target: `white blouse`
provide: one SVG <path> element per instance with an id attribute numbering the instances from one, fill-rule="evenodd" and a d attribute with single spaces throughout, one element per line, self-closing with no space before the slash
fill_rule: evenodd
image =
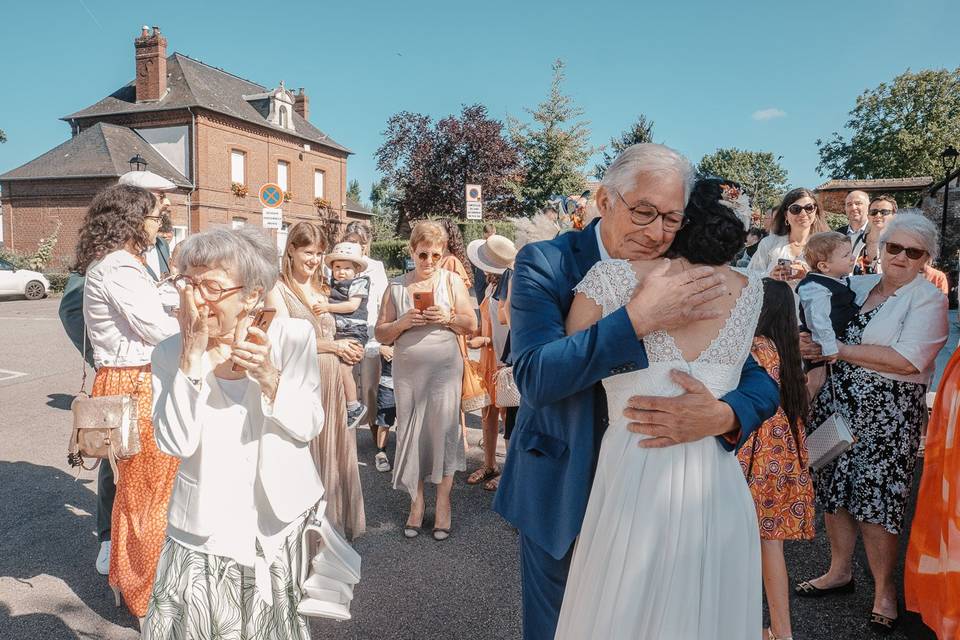
<path id="1" fill-rule="evenodd" d="M 920 273 L 914 280 L 903 286 L 886 300 L 864 329 L 861 344 L 879 345 L 891 347 L 918 369 L 918 373 L 905 375 L 876 371 L 879 375 L 898 381 L 929 384 L 935 371 L 936 356 L 946 342 L 949 334 L 947 297 L 936 287 Z M 857 295 L 856 303 L 862 306 L 871 291 L 881 279 L 881 275 L 850 276 L 850 286 Z"/>
<path id="2" fill-rule="evenodd" d="M 164 311 L 161 295 L 155 282 L 140 260 L 124 249 L 112 252 L 88 267 L 84 286 L 83 311 L 87 334 L 93 349 L 95 366 L 122 367 L 141 366 L 150 363 L 154 347 L 169 336 L 179 332 L 179 322 Z"/>
<path id="3" fill-rule="evenodd" d="M 323 428 L 324 412 L 319 399 L 320 378 L 314 329 L 306 320 L 279 318 L 269 328 L 272 364 L 282 373 L 274 402 L 265 400 L 257 383 L 250 379 L 235 381 L 216 379 L 208 355 L 204 355 L 200 388 L 191 383 L 179 369 L 181 342 L 179 334 L 161 343 L 153 353 L 154 429 L 159 450 L 182 459 L 170 499 L 167 535 L 183 546 L 207 554 L 227 557 L 255 570 L 258 595 L 270 605 L 269 567 L 278 555 L 287 536 L 322 497 L 324 491 L 308 446 Z"/>

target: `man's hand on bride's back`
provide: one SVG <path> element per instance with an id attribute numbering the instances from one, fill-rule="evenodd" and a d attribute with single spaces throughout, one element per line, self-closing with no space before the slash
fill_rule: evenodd
<path id="1" fill-rule="evenodd" d="M 670 260 L 664 261 L 649 273 L 635 292 L 633 297 L 625 306 L 629 317 L 636 333 L 640 338 L 656 330 L 667 330 L 685 325 L 691 322 L 719 317 L 719 312 L 703 306 L 728 292 L 723 279 L 713 267 L 705 266 L 692 268 L 672 275 L 668 274 Z"/>

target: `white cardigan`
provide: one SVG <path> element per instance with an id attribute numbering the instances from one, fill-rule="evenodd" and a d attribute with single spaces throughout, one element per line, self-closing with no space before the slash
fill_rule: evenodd
<path id="1" fill-rule="evenodd" d="M 905 375 L 876 371 L 879 375 L 898 381 L 929 384 L 934 373 L 936 357 L 948 338 L 949 332 L 947 299 L 937 287 L 919 274 L 914 280 L 903 286 L 890 296 L 864 329 L 861 344 L 889 346 L 905 358 L 919 371 L 915 374 Z M 850 285 L 856 294 L 856 303 L 862 306 L 871 291 L 883 277 L 878 274 L 850 277 Z"/>
<path id="2" fill-rule="evenodd" d="M 789 235 L 777 235 L 771 234 L 761 240 L 757 249 L 748 265 L 748 270 L 761 272 L 766 275 L 770 274 L 777 263 L 778 259 L 784 258 L 807 265 L 802 253 L 796 257 L 791 256 L 788 249 Z"/>
<path id="3" fill-rule="evenodd" d="M 321 499 L 324 490 L 307 444 L 321 432 L 325 417 L 319 398 L 320 377 L 314 328 L 304 319 L 277 319 L 269 329 L 272 362 L 281 373 L 274 403 L 266 402 L 256 382 L 251 380 L 243 404 L 235 404 L 225 396 L 215 378 L 208 355 L 203 354 L 203 380 L 198 390 L 179 369 L 181 338 L 179 334 L 162 342 L 153 352 L 154 434 L 160 450 L 181 459 L 169 504 L 168 535 L 189 547 L 232 557 L 241 564 L 256 567 L 258 575 L 268 568 L 290 526 Z M 256 542 L 260 542 L 266 561 L 262 566 L 256 562 Z M 235 514 L 225 513 L 224 505 L 251 506 Z"/>

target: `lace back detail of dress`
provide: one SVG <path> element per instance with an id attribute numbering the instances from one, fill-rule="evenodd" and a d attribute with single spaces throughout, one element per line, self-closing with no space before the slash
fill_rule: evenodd
<path id="1" fill-rule="evenodd" d="M 617 310 L 628 302 L 638 283 L 635 272 L 628 261 L 619 259 L 612 259 L 596 263 L 586 275 L 574 288 L 574 293 L 582 293 L 597 303 L 602 309 L 602 313 L 604 317 Z"/>
<path id="2" fill-rule="evenodd" d="M 718 334 L 698 356 L 694 362 L 733 366 L 738 364 L 750 350 L 763 302 L 763 274 L 752 272 L 747 274 L 748 282 L 743 289 L 728 318 Z M 647 355 L 651 362 L 684 361 L 682 353 L 672 336 L 664 331 L 657 331 L 645 336 L 644 343 Z"/>

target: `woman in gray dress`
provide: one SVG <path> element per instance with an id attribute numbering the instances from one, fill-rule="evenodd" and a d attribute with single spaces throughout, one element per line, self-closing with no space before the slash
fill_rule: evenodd
<path id="1" fill-rule="evenodd" d="M 415 226 L 410 236 L 410 251 L 416 268 L 391 283 L 382 303 L 375 333 L 380 344 L 394 345 L 393 375 L 397 414 L 397 447 L 393 480 L 394 488 L 406 490 L 411 495 L 411 508 L 403 533 L 409 538 L 418 536 L 425 512 L 424 481 L 438 485 L 433 536 L 436 540 L 445 540 L 449 535 L 451 524 L 450 494 L 454 472 L 465 470 L 465 447 L 460 423 L 461 389 L 464 364 L 457 337 L 475 332 L 477 322 L 464 282 L 453 273 L 438 268 L 448 239 L 441 225 L 431 221 L 422 221 Z M 415 298 L 423 300 L 418 309 Z"/>

